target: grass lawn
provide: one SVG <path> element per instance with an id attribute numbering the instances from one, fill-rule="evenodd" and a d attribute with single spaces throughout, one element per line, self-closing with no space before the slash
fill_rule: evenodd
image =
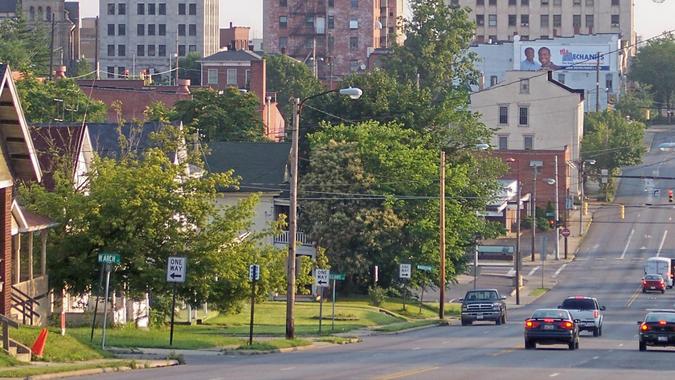
<path id="1" fill-rule="evenodd" d="M 126 360 L 107 360 L 94 363 L 76 363 L 56 365 L 41 365 L 15 367 L 4 369 L 0 369 L 0 378 L 26 378 L 33 376 L 50 373 L 56 373 L 95 368 L 105 368 L 134 367 L 143 364 L 139 364 L 134 361 Z"/>
<path id="2" fill-rule="evenodd" d="M 4 351 L 0 350 L 0 368 L 8 367 L 12 367 L 26 365 L 26 364 L 17 360 L 11 356 L 5 353 Z"/>
<path id="3" fill-rule="evenodd" d="M 61 337 L 59 328 L 49 328 L 44 353 L 42 360 L 53 362 L 65 362 L 101 359 L 112 356 L 94 347 L 81 340 L 76 339 L 72 334 L 73 329 L 69 329 L 67 335 Z M 18 329 L 10 330 L 10 336 L 28 347 L 32 346 L 41 329 L 36 327 L 25 327 L 23 326 Z M 87 343 L 89 336 L 87 333 Z"/>
<path id="4" fill-rule="evenodd" d="M 375 331 L 384 332 L 393 332 L 400 331 L 412 328 L 431 325 L 436 325 L 440 322 L 437 320 L 415 320 L 408 322 L 401 322 L 379 327 L 375 329 Z"/>
<path id="5" fill-rule="evenodd" d="M 534 289 L 530 292 L 529 296 L 534 297 L 536 298 L 541 296 L 550 290 L 551 289 L 545 288 L 538 288 Z"/>
<path id="6" fill-rule="evenodd" d="M 261 342 L 259 341 L 253 341 L 252 345 L 248 345 L 248 343 L 240 345 L 237 349 L 240 350 L 259 350 L 263 351 L 294 347 L 306 346 L 311 344 L 311 341 L 299 339 L 288 340 L 284 339 L 275 339 Z"/>

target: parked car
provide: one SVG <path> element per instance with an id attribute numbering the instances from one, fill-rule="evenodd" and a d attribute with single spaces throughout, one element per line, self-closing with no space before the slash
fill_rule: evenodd
<path id="1" fill-rule="evenodd" d="M 602 335 L 602 330 L 604 317 L 602 312 L 606 310 L 605 306 L 600 306 L 595 298 L 584 296 L 567 297 L 558 308 L 568 310 L 571 314 L 573 319 L 578 321 L 578 327 L 580 331 L 591 331 L 595 337 Z"/>
<path id="2" fill-rule="evenodd" d="M 660 275 L 654 274 L 644 275 L 644 277 L 642 280 L 642 292 L 645 293 L 648 291 L 660 291 L 661 293 L 665 293 L 666 286 L 663 277 Z"/>
<path id="3" fill-rule="evenodd" d="M 646 351 L 648 346 L 675 346 L 675 310 L 666 309 L 668 310 L 652 310 L 647 313 L 643 321 L 638 321 L 639 329 L 639 351 Z"/>
<path id="4" fill-rule="evenodd" d="M 569 311 L 562 309 L 539 309 L 534 311 L 531 317 L 526 320 L 524 324 L 524 337 L 525 349 L 535 349 L 537 344 L 567 344 L 570 350 L 574 350 L 579 348 L 579 329 L 577 324 L 573 319 Z"/>
<path id="5" fill-rule="evenodd" d="M 470 291 L 466 293 L 465 297 L 459 300 L 462 304 L 461 311 L 461 322 L 463 326 L 470 325 L 476 321 L 494 321 L 497 325 L 506 324 L 507 312 L 505 301 L 506 297 L 500 295 L 496 289 L 480 289 Z"/>

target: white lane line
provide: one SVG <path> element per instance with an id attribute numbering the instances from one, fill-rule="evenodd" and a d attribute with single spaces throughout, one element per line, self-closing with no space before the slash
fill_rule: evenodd
<path id="1" fill-rule="evenodd" d="M 415 347 L 411 350 L 419 350 L 422 348 L 420 347 Z"/>
<path id="2" fill-rule="evenodd" d="M 561 373 L 553 373 L 548 376 L 550 377 L 555 377 L 559 375 Z"/>
<path id="3" fill-rule="evenodd" d="M 552 277 L 555 278 L 559 275 L 562 270 L 567 266 L 567 264 L 563 264 L 554 274 Z"/>
<path id="4" fill-rule="evenodd" d="M 618 258 L 623 260 L 629 247 L 629 245 L 635 231 L 634 229 L 631 229 L 629 236 L 624 249 L 621 256 Z"/>
<path id="5" fill-rule="evenodd" d="M 281 368 L 280 371 L 287 371 L 295 369 L 297 367 L 288 367 L 284 368 Z"/>
<path id="6" fill-rule="evenodd" d="M 663 247 L 668 233 L 668 230 L 665 230 L 661 241 L 657 251 L 656 256 L 659 257 L 661 253 Z"/>
<path id="7" fill-rule="evenodd" d="M 516 270 L 512 268 L 508 271 L 510 272 L 507 272 L 507 276 L 514 276 L 516 271 L 514 271 Z"/>
<path id="8" fill-rule="evenodd" d="M 595 360 L 599 359 L 599 356 L 595 356 L 594 355 L 593 360 Z"/>
<path id="9" fill-rule="evenodd" d="M 528 276 L 532 276 L 540 267 L 538 266 L 534 268 L 528 273 Z"/>
<path id="10" fill-rule="evenodd" d="M 595 244 L 592 249 L 594 251 L 596 251 L 600 246 L 599 244 Z"/>

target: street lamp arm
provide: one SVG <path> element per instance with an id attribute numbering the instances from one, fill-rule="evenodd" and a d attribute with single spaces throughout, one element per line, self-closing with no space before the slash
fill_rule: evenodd
<path id="1" fill-rule="evenodd" d="M 311 99 L 323 96 L 332 93 L 338 93 L 338 92 L 342 95 L 348 96 L 352 99 L 356 99 L 360 98 L 363 93 L 361 89 L 357 88 L 347 87 L 349 88 L 338 88 L 321 92 L 316 94 L 311 95 L 300 100 L 299 103 L 299 109 L 301 110 L 305 102 Z"/>

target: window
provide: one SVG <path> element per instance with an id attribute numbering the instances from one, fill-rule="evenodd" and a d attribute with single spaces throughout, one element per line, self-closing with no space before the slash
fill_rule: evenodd
<path id="1" fill-rule="evenodd" d="M 140 36 L 144 36 L 145 34 L 145 25 L 143 24 L 138 24 L 137 27 L 137 35 Z"/>
<path id="2" fill-rule="evenodd" d="M 479 6 L 484 6 L 484 0 L 476 0 L 476 5 Z"/>
<path id="3" fill-rule="evenodd" d="M 358 49 L 358 37 L 350 37 L 349 42 L 349 49 L 353 51 Z"/>
<path id="4" fill-rule="evenodd" d="M 166 55 L 166 45 L 158 45 L 158 56 L 163 57 L 167 56 Z"/>
<path id="5" fill-rule="evenodd" d="M 581 27 L 581 15 L 573 15 L 573 27 L 577 28 L 580 27 Z"/>
<path id="6" fill-rule="evenodd" d="M 529 0 L 521 0 L 521 6 L 529 6 Z"/>
<path id="7" fill-rule="evenodd" d="M 108 66 L 107 69 L 107 77 L 109 78 L 113 78 L 115 77 L 114 72 L 115 70 L 114 66 Z"/>
<path id="8" fill-rule="evenodd" d="M 48 6 L 47 5 L 45 13 L 46 21 L 52 21 L 52 8 Z"/>
<path id="9" fill-rule="evenodd" d="M 145 45 L 137 45 L 137 49 L 136 54 L 138 57 L 144 57 L 145 55 Z"/>
<path id="10" fill-rule="evenodd" d="M 286 16 L 280 16 L 279 19 L 279 28 L 283 29 L 287 28 L 288 24 L 288 17 Z"/>
<path id="11" fill-rule="evenodd" d="M 279 0 L 279 6 L 284 7 L 288 6 L 287 5 L 287 0 Z"/>
<path id="12" fill-rule="evenodd" d="M 490 43 L 496 43 L 497 41 L 497 36 L 495 35 L 490 35 L 488 36 L 489 42 Z"/>
<path id="13" fill-rule="evenodd" d="M 498 149 L 501 150 L 508 150 L 508 136 L 498 136 L 499 140 Z"/>
<path id="14" fill-rule="evenodd" d="M 498 82 L 498 77 L 496 75 L 492 75 L 491 77 L 490 75 L 490 86 L 493 86 L 497 84 Z"/>
<path id="15" fill-rule="evenodd" d="M 148 24 L 147 27 L 147 35 L 150 36 L 154 36 L 156 33 L 156 25 L 154 24 Z"/>
<path id="16" fill-rule="evenodd" d="M 197 25 L 195 24 L 190 24 L 188 30 L 188 35 L 191 36 L 196 36 L 197 34 Z"/>
<path id="17" fill-rule="evenodd" d="M 351 72 L 355 72 L 359 70 L 359 64 L 358 60 L 351 60 L 350 63 L 350 70 Z"/>
<path id="18" fill-rule="evenodd" d="M 613 90 L 613 75 L 611 74 L 606 74 L 605 79 L 605 88 L 608 90 L 606 91 L 612 92 Z"/>
<path id="19" fill-rule="evenodd" d="M 612 0 L 611 3 L 612 6 L 619 6 L 620 4 L 620 0 Z"/>
<path id="20" fill-rule="evenodd" d="M 147 48 L 147 56 L 152 57 L 154 57 L 156 54 L 155 45 L 148 45 Z"/>
<path id="21" fill-rule="evenodd" d="M 586 23 L 586 26 L 589 27 L 589 28 L 594 26 L 594 15 L 586 15 L 585 19 Z"/>
<path id="22" fill-rule="evenodd" d="M 529 136 L 528 135 L 524 136 L 524 150 L 533 150 L 533 136 Z"/>
<path id="23" fill-rule="evenodd" d="M 517 15 L 509 15 L 508 18 L 508 26 L 516 26 L 517 20 Z"/>
<path id="24" fill-rule="evenodd" d="M 125 67 L 124 66 L 120 66 L 119 68 L 118 66 L 118 77 L 124 78 L 128 77 L 128 73 Z"/>
<path id="25" fill-rule="evenodd" d="M 496 0 L 489 0 L 489 5 L 492 6 L 496 6 Z"/>
<path id="26" fill-rule="evenodd" d="M 197 52 L 197 45 L 189 45 L 188 48 L 188 52 L 190 53 Z"/>
<path id="27" fill-rule="evenodd" d="M 329 52 L 333 52 L 334 51 L 335 41 L 334 36 L 330 35 L 328 37 L 328 42 L 327 40 L 328 46 L 328 50 Z M 332 63 L 329 64 L 332 65 Z"/>
<path id="28" fill-rule="evenodd" d="M 563 85 L 565 82 L 565 74 L 563 73 L 558 73 L 558 82 L 562 83 Z"/>
<path id="29" fill-rule="evenodd" d="M 543 28 L 548 28 L 549 26 L 549 15 L 541 15 L 540 18 L 540 26 Z"/>
<path id="30" fill-rule="evenodd" d="M 484 15 L 476 15 L 476 22 L 477 26 L 483 26 L 484 24 Z"/>
<path id="31" fill-rule="evenodd" d="M 137 5 L 137 15 L 144 15 L 145 13 L 145 4 L 141 3 L 140 3 L 138 4 Z"/>
<path id="32" fill-rule="evenodd" d="M 159 24 L 158 27 L 158 35 L 161 36 L 165 36 L 166 34 L 166 24 Z"/>
<path id="33" fill-rule="evenodd" d="M 586 7 L 594 7 L 594 0 L 585 0 L 585 3 Z"/>
<path id="34" fill-rule="evenodd" d="M 529 15 L 521 15 L 521 26 L 529 26 Z"/>
<path id="35" fill-rule="evenodd" d="M 178 35 L 181 36 L 185 36 L 186 34 L 186 25 L 184 24 L 179 24 L 178 27 Z"/>
<path id="36" fill-rule="evenodd" d="M 178 55 L 183 57 L 186 56 L 186 46 L 184 45 L 179 45 L 178 48 Z"/>
<path id="37" fill-rule="evenodd" d="M 236 86 L 237 84 L 237 69 L 227 69 L 226 74 L 226 84 L 228 85 L 232 85 Z"/>
<path id="38" fill-rule="evenodd" d="M 489 15 L 488 16 L 488 26 L 494 27 L 497 26 L 497 15 L 495 14 L 491 14 Z"/>
<path id="39" fill-rule="evenodd" d="M 190 4 L 189 5 L 189 15 L 196 15 L 197 13 L 197 5 L 196 3 L 192 3 Z"/>
<path id="40" fill-rule="evenodd" d="M 328 0 L 328 6 L 331 8 L 335 7 L 334 6 L 334 0 Z"/>
<path id="41" fill-rule="evenodd" d="M 358 19 L 356 18 L 351 18 L 349 24 L 349 28 L 352 29 L 358 29 Z"/>
<path id="42" fill-rule="evenodd" d="M 508 5 L 513 6 L 517 5 L 517 0 L 509 0 Z"/>
<path id="43" fill-rule="evenodd" d="M 160 3 L 158 6 L 158 14 L 161 15 L 166 15 L 166 3 Z"/>
<path id="44" fill-rule="evenodd" d="M 184 3 L 179 3 L 178 6 L 178 14 L 181 15 L 186 15 L 186 4 Z"/>
<path id="45" fill-rule="evenodd" d="M 553 5 L 556 6 L 561 6 L 561 0 L 553 0 Z"/>
<path id="46" fill-rule="evenodd" d="M 118 14 L 121 15 L 126 15 L 126 5 L 125 3 L 121 3 L 119 4 L 118 5 Z"/>
<path id="47" fill-rule="evenodd" d="M 519 108 L 519 125 L 523 126 L 527 126 L 528 124 L 528 107 L 522 106 L 520 107 Z"/>
<path id="48" fill-rule="evenodd" d="M 118 27 L 118 35 L 121 36 L 125 36 L 126 34 L 126 24 L 119 24 Z"/>
<path id="49" fill-rule="evenodd" d="M 553 27 L 561 27 L 562 22 L 561 21 L 561 15 L 553 15 Z"/>
<path id="50" fill-rule="evenodd" d="M 280 37 L 279 40 L 279 48 L 281 49 L 285 49 L 287 46 L 288 42 L 288 38 L 286 37 Z"/>
<path id="51" fill-rule="evenodd" d="M 503 106 L 499 106 L 499 124 L 508 124 L 508 106 L 506 105 L 501 105 Z"/>
<path id="52" fill-rule="evenodd" d="M 107 47 L 107 55 L 111 57 L 114 57 L 115 55 L 115 45 L 111 44 L 110 43 Z"/>
<path id="53" fill-rule="evenodd" d="M 620 16 L 618 15 L 611 15 L 611 26 L 614 27 L 619 27 L 620 23 Z"/>
<path id="54" fill-rule="evenodd" d="M 212 84 L 217 85 L 218 83 L 218 70 L 216 69 L 208 69 L 207 72 L 207 84 Z"/>
<path id="55" fill-rule="evenodd" d="M 107 6 L 107 14 L 110 15 L 115 15 L 115 4 L 113 3 L 108 3 Z M 31 7 L 31 8 L 33 11 L 34 13 L 34 8 Z"/>
<path id="56" fill-rule="evenodd" d="M 152 3 L 149 3 L 147 7 L 147 14 L 150 15 L 155 15 L 156 13 L 156 4 Z"/>
<path id="57" fill-rule="evenodd" d="M 329 30 L 330 29 L 334 29 L 335 25 L 335 21 L 334 16 L 328 16 L 327 25 Z"/>
<path id="58" fill-rule="evenodd" d="M 521 35 L 521 41 L 528 41 L 529 39 L 529 35 Z"/>
<path id="59" fill-rule="evenodd" d="M 581 6 L 581 0 L 573 0 L 573 5 L 576 6 Z"/>
<path id="60" fill-rule="evenodd" d="M 314 25 L 314 16 L 312 15 L 307 15 L 305 18 L 305 23 L 307 27 L 313 27 Z"/>
<path id="61" fill-rule="evenodd" d="M 122 57 L 126 56 L 126 46 L 124 45 L 118 45 L 118 56 Z"/>
<path id="62" fill-rule="evenodd" d="M 549 39 L 549 36 L 547 35 L 542 34 L 541 36 L 540 34 L 540 39 Z"/>
<path id="63" fill-rule="evenodd" d="M 358 0 L 351 0 L 351 7 L 354 8 L 358 8 Z"/>
<path id="64" fill-rule="evenodd" d="M 108 29 L 107 32 L 108 36 L 114 36 L 115 34 L 115 24 L 108 24 L 107 29 Z"/>
<path id="65" fill-rule="evenodd" d="M 523 78 L 525 79 L 520 79 L 519 83 L 520 93 L 523 94 L 529 94 L 529 78 Z"/>
<path id="66" fill-rule="evenodd" d="M 541 0 L 541 4 L 542 8 L 544 6 L 548 6 L 549 4 L 549 0 Z"/>

